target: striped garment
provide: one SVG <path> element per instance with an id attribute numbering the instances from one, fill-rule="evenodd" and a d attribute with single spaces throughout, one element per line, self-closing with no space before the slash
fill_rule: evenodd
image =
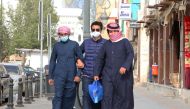
<path id="1" fill-rule="evenodd" d="M 99 50 L 106 41 L 107 40 L 102 38 L 97 41 L 95 41 L 91 38 L 88 39 L 84 40 L 84 41 L 81 45 L 80 47 L 82 51 L 82 52 L 84 55 L 84 60 L 85 66 L 82 72 L 82 75 L 84 75 L 91 78 L 93 77 L 93 73 L 94 67 L 93 69 L 95 62 L 96 58 L 99 51 Z"/>

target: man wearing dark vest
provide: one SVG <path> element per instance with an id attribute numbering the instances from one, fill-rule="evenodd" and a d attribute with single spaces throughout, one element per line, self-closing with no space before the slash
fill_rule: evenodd
<path id="1" fill-rule="evenodd" d="M 99 51 L 99 50 L 106 41 L 106 40 L 102 38 L 101 33 L 103 26 L 101 22 L 97 21 L 96 21 L 91 24 L 91 38 L 84 40 L 80 47 L 84 56 L 84 67 L 82 73 L 82 81 L 83 99 L 83 109 L 100 109 L 101 107 L 100 103 L 94 104 L 91 99 L 89 95 L 88 86 L 90 84 L 95 80 L 93 80 L 94 68 L 96 57 Z"/>

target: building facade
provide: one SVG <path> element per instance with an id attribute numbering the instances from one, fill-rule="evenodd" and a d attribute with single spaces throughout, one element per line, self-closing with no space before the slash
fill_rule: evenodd
<path id="1" fill-rule="evenodd" d="M 189 10 L 189 4 L 190 4 L 188 0 L 153 0 L 149 1 L 145 0 L 142 0 L 141 5 L 141 11 L 143 14 L 140 20 L 139 18 L 137 22 L 141 23 L 141 28 L 138 30 L 139 32 L 138 61 L 138 69 L 139 80 L 142 82 L 148 81 L 177 88 L 189 89 L 190 79 L 189 72 L 190 74 L 189 65 L 190 65 L 189 58 L 189 46 L 190 48 L 189 41 L 189 18 L 190 14 L 188 10 Z M 152 65 L 158 65 L 158 75 L 154 75 L 150 76 L 152 72 Z M 143 43 L 147 43 L 144 45 L 149 48 L 148 52 L 150 53 L 146 56 L 142 53 L 144 48 Z M 145 67 L 143 62 L 148 56 L 148 60 L 149 60 Z"/>

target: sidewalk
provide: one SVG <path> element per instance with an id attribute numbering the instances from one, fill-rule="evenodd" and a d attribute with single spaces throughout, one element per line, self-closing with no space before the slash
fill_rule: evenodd
<path id="1" fill-rule="evenodd" d="M 148 89 L 147 87 L 141 86 L 135 86 L 134 91 L 135 107 L 134 109 L 190 109 L 190 104 L 188 103 L 186 103 L 180 98 L 176 96 L 168 95 L 164 95 L 153 90 Z"/>
<path id="2" fill-rule="evenodd" d="M 16 104 L 18 103 L 14 102 L 14 109 L 52 109 L 52 101 L 51 97 L 49 101 L 48 98 L 49 97 L 43 97 L 41 98 L 34 98 L 35 101 L 30 104 L 25 104 L 24 101 L 24 97 L 23 99 L 23 103 L 24 107 L 16 107 L 15 105 L 18 105 Z M 73 109 L 80 109 L 80 106 L 78 104 L 77 99 L 75 103 L 75 108 Z M 0 107 L 0 109 L 6 109 L 7 107 L 7 105 L 3 105 L 5 106 Z"/>
<path id="3" fill-rule="evenodd" d="M 37 98 L 33 99 L 36 100 L 30 104 L 24 104 L 23 102 L 24 107 L 16 107 L 16 105 L 15 107 L 16 103 L 14 103 L 14 109 L 52 109 L 52 104 L 51 100 L 47 100 L 47 98 L 45 97 L 41 97 L 43 98 Z M 4 107 L 0 109 L 6 109 L 7 105 L 6 105 L 4 106 L 2 106 Z M 23 101 L 24 103 L 24 100 Z"/>
<path id="4" fill-rule="evenodd" d="M 179 95 L 170 91 L 173 90 L 176 91 L 173 89 L 169 89 L 165 87 L 163 88 L 164 87 L 155 86 L 154 84 L 154 87 L 149 85 L 145 86 L 141 86 L 140 84 L 134 86 L 134 92 L 135 108 L 133 109 L 189 109 L 190 105 L 190 103 L 186 102 L 185 102 L 178 96 Z M 52 104 L 51 100 L 48 100 L 47 97 L 44 97 L 40 98 L 34 98 L 35 102 L 32 102 L 32 104 L 24 104 L 24 107 L 15 107 L 16 103 L 14 103 L 14 109 L 52 109 Z M 76 101 L 75 109 L 80 109 Z M 0 107 L 0 109 L 6 109 L 7 106 L 6 105 L 2 107 Z M 163 90 L 166 88 L 168 90 Z M 164 94 L 162 93 L 165 92 Z M 158 93 L 159 92 L 161 93 Z"/>
<path id="5" fill-rule="evenodd" d="M 186 89 L 176 88 L 169 86 L 161 84 L 153 83 L 142 83 L 141 86 L 142 86 L 148 90 L 156 93 L 159 94 L 166 96 L 175 97 L 179 98 L 184 102 L 190 104 L 190 89 Z"/>

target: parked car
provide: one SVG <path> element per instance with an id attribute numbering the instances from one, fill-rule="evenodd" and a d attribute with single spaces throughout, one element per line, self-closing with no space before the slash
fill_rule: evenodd
<path id="1" fill-rule="evenodd" d="M 0 105 L 8 98 L 9 94 L 9 75 L 6 70 L 3 64 L 0 63 Z"/>
<path id="2" fill-rule="evenodd" d="M 35 78 L 40 76 L 40 72 L 39 72 L 33 68 L 29 66 L 25 66 L 24 68 L 24 72 L 26 76 L 32 76 L 33 78 L 34 80 Z"/>
<path id="3" fill-rule="evenodd" d="M 18 86 L 19 78 L 22 78 L 23 83 L 24 83 L 26 75 L 25 77 L 24 72 L 24 71 L 22 66 L 20 64 L 16 63 L 3 63 L 4 66 L 10 76 L 13 80 L 13 85 L 14 83 L 13 87 L 13 91 L 16 95 L 18 92 Z M 23 84 L 23 92 L 24 92 L 24 88 L 25 89 Z"/>
<path id="4" fill-rule="evenodd" d="M 44 69 L 45 71 L 44 70 L 45 75 L 49 75 L 49 65 L 45 65 Z"/>

